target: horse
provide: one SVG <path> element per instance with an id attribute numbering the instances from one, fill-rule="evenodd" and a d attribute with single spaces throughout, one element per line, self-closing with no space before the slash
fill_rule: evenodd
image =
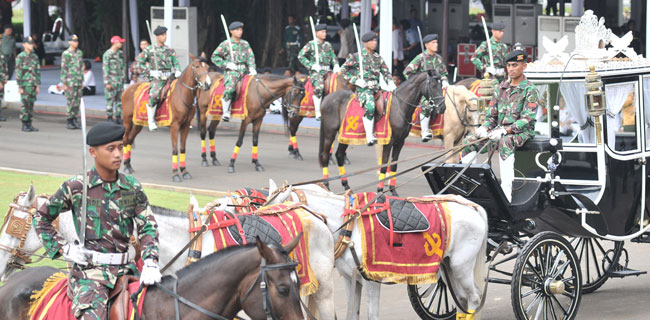
<path id="1" fill-rule="evenodd" d="M 488 228 L 486 211 L 479 206 L 474 206 L 468 201 L 461 198 L 458 202 L 450 201 L 446 203 L 449 209 L 451 236 L 448 240 L 448 249 L 444 253 L 443 261 L 447 264 L 449 272 L 447 276 L 459 302 L 464 305 L 461 310 L 477 310 L 481 303 L 481 291 L 486 282 L 487 268 L 485 261 Z M 352 251 L 343 246 L 343 254 L 335 261 L 336 268 L 342 276 L 346 278 L 346 289 L 348 301 L 347 320 L 357 320 L 359 316 L 361 289 L 365 287 L 365 298 L 368 305 L 368 319 L 379 319 L 379 309 L 380 283 L 368 281 L 363 278 L 358 277 L 358 266 L 355 261 L 363 261 L 361 248 L 356 250 L 357 257 L 353 257 Z M 335 233 L 344 228 L 347 217 L 342 215 L 345 209 L 345 196 L 335 194 L 318 185 L 313 184 L 277 189 L 271 184 L 269 192 L 275 196 L 268 204 L 280 203 L 290 196 L 297 196 L 296 190 L 300 190 L 307 202 L 309 208 L 327 217 L 328 227 Z M 359 227 L 351 226 L 350 246 L 357 246 L 362 243 Z M 346 241 L 341 235 L 337 245 Z"/>
<path id="2" fill-rule="evenodd" d="M 160 283 L 148 287 L 146 296 L 143 302 L 141 319 L 173 319 L 178 311 L 185 317 L 211 317 L 206 311 L 231 320 L 242 309 L 252 319 L 304 319 L 301 306 L 295 269 L 297 263 L 290 260 L 289 254 L 299 243 L 300 234 L 284 246 L 279 248 L 259 241 L 252 244 L 227 248 L 211 255 L 180 270 L 173 276 L 165 276 Z M 43 285 L 42 279 L 52 276 L 58 270 L 47 267 L 35 267 L 20 272 L 11 277 L 0 290 L 0 301 L 8 302 L 0 305 L 0 314 L 7 319 L 28 319 L 27 313 L 30 305 L 28 297 L 33 291 L 41 289 Z M 184 298 L 194 305 L 190 305 L 186 303 L 178 304 L 178 297 Z M 178 295 L 173 296 L 172 290 Z"/>
<path id="3" fill-rule="evenodd" d="M 411 119 L 421 97 L 424 96 L 439 104 L 443 102 L 443 97 L 440 76 L 432 71 L 427 71 L 415 75 L 398 87 L 391 97 L 391 108 L 388 117 L 392 133 L 389 143 L 383 146 L 381 164 L 387 164 L 392 151 L 392 161 L 397 161 L 405 140 L 408 136 L 411 126 Z M 325 170 L 328 166 L 330 155 L 329 151 L 336 137 L 343 122 L 348 102 L 353 93 L 349 91 L 337 91 L 327 96 L 323 101 L 321 107 L 322 118 L 320 131 L 319 152 L 319 163 L 323 171 L 324 179 L 329 177 Z M 344 159 L 348 144 L 339 143 L 335 154 L 341 175 L 345 172 Z M 392 164 L 389 169 L 393 175 L 397 172 L 397 164 Z M 395 195 L 395 177 L 390 182 L 390 189 Z M 380 173 L 380 181 L 385 175 L 388 167 L 382 167 Z M 342 179 L 342 185 L 346 190 L 350 188 L 347 179 Z M 376 188 L 379 192 L 383 190 L 385 184 L 381 181 Z M 375 120 L 379 115 L 375 114 Z"/>
<path id="4" fill-rule="evenodd" d="M 264 167 L 259 163 L 258 156 L 258 139 L 263 119 L 267 109 L 271 102 L 283 96 L 293 87 L 299 85 L 299 81 L 294 77 L 289 77 L 280 75 L 266 74 L 255 76 L 255 81 L 249 84 L 249 90 L 246 99 L 247 117 L 243 119 L 240 126 L 238 139 L 228 166 L 228 173 L 234 173 L 235 169 L 234 165 L 238 155 L 248 124 L 253 123 L 252 152 L 252 161 L 256 171 L 260 172 L 264 171 Z M 215 82 L 213 86 L 209 88 L 204 88 L 199 94 L 199 119 L 201 126 L 202 156 L 202 166 L 208 166 L 205 148 L 206 129 L 209 133 L 209 140 L 213 166 L 221 165 L 216 157 L 214 150 L 214 137 L 219 121 L 215 120 L 211 121 L 208 128 L 206 113 L 211 102 L 210 100 L 212 91 L 217 89 L 217 85 L 216 80 L 221 77 L 219 73 L 211 73 L 210 76 Z"/>
<path id="5" fill-rule="evenodd" d="M 323 221 L 310 215 L 309 222 L 310 228 L 307 234 L 309 238 L 309 262 L 312 267 L 313 274 L 319 284 L 318 290 L 309 297 L 317 307 L 322 319 L 335 319 L 333 296 L 334 285 L 332 275 L 334 264 L 332 235 Z M 159 228 L 159 262 L 161 266 L 166 266 L 172 259 L 190 240 L 190 236 L 187 213 L 152 205 L 152 210 Z M 7 233 L 7 226 L 3 226 L 0 238 L 0 274 L 5 278 L 17 269 L 22 269 L 31 255 L 43 246 L 32 225 L 30 226 L 22 248 L 19 248 L 20 239 Z M 27 192 L 16 197 L 11 215 L 21 219 L 27 218 L 30 213 L 30 208 L 38 208 L 46 201 L 46 197 L 37 197 L 33 184 Z M 58 232 L 68 242 L 78 241 L 71 211 L 66 211 L 59 214 Z M 205 232 L 200 240 L 203 244 L 200 257 L 205 257 L 214 251 L 214 236 L 209 232 Z M 184 267 L 188 257 L 187 249 L 165 270 L 164 274 L 172 274 Z M 231 198 L 226 197 L 215 200 L 222 205 L 219 209 L 233 213 L 227 206 L 232 204 Z M 130 246 L 129 257 L 136 256 L 134 247 Z M 201 220 L 206 221 L 210 218 L 206 215 L 202 215 Z M 194 207 L 199 212 L 207 212 L 203 209 L 199 210 L 197 203 Z M 19 251 L 21 258 L 11 253 Z"/>
<path id="6" fill-rule="evenodd" d="M 170 133 L 172 145 L 172 181 L 179 182 L 193 178 L 186 168 L 185 159 L 186 142 L 192 120 L 196 111 L 194 101 L 196 91 L 200 88 L 209 88 L 211 81 L 208 75 L 209 62 L 203 57 L 196 57 L 190 53 L 191 62 L 185 69 L 178 79 L 178 84 L 170 89 L 169 99 L 172 121 L 170 125 Z M 144 126 L 136 125 L 132 121 L 135 111 L 135 93 L 140 83 L 136 83 L 125 90 L 122 96 L 123 111 L 122 116 L 125 128 L 124 141 L 124 171 L 130 174 L 134 172 L 131 162 L 131 151 L 135 138 Z M 178 145 L 179 133 L 181 142 L 180 151 L 180 158 Z M 180 163 L 180 175 L 178 168 Z"/>
<path id="7" fill-rule="evenodd" d="M 443 133 L 442 137 L 444 149 L 447 150 L 459 145 L 464 137 L 474 132 L 475 128 L 479 125 L 478 118 L 479 118 L 477 102 L 478 97 L 463 85 L 450 85 L 446 87 L 445 102 L 445 109 L 444 116 Z M 450 157 L 446 162 L 455 162 L 456 158 Z"/>

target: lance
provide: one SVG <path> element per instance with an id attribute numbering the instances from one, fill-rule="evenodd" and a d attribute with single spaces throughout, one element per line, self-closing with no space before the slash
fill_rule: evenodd
<path id="1" fill-rule="evenodd" d="M 363 79 L 363 67 L 362 54 L 361 47 L 359 39 L 359 37 L 356 25 L 357 24 L 353 23 L 353 29 L 355 36 L 356 43 L 358 52 L 359 60 L 360 78 Z"/>
<path id="2" fill-rule="evenodd" d="M 312 17 L 311 16 L 309 17 L 311 28 L 311 29 L 314 41 L 315 49 L 316 64 L 318 64 L 320 65 L 319 53 L 318 48 L 318 38 L 316 37 L 316 33 L 315 28 Z"/>
<path id="3" fill-rule="evenodd" d="M 86 148 L 87 142 L 86 129 L 86 121 L 85 104 L 83 98 L 81 98 L 80 105 L 80 114 L 82 137 L 82 153 L 83 185 L 82 197 L 81 212 L 81 222 L 79 228 L 79 237 L 80 243 L 83 247 L 85 244 L 85 237 L 87 218 L 87 195 L 88 191 L 87 160 L 87 153 Z"/>

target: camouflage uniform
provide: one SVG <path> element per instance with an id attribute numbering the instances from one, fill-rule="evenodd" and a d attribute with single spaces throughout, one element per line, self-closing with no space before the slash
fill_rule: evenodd
<path id="1" fill-rule="evenodd" d="M 374 96 L 379 90 L 379 77 L 383 74 L 384 80 L 392 82 L 392 78 L 387 66 L 379 54 L 375 52 L 369 54 L 364 47 L 362 50 L 364 74 L 363 77 L 367 84 L 366 88 L 356 88 L 357 98 L 365 110 L 365 117 L 368 119 L 373 119 L 375 110 L 375 101 Z M 345 80 L 353 84 L 359 79 L 359 72 L 358 53 L 349 54 L 346 61 L 342 67 L 342 72 Z"/>
<path id="2" fill-rule="evenodd" d="M 40 70 L 40 66 L 37 55 L 32 50 L 31 54 L 26 51 L 22 51 L 16 58 L 16 79 L 20 89 L 23 89 L 23 94 L 21 94 L 21 100 L 22 104 L 21 113 L 21 121 L 31 121 L 34 103 L 36 99 L 36 88 L 41 84 Z"/>
<path id="3" fill-rule="evenodd" d="M 68 87 L 68 88 L 65 92 L 67 103 L 67 113 L 68 119 L 76 118 L 79 110 L 83 86 L 83 54 L 81 50 L 77 48 L 77 49 L 73 51 L 68 48 L 61 54 L 61 74 L 60 78 L 62 83 Z"/>
<path id="4" fill-rule="evenodd" d="M 126 66 L 123 59 L 122 50 L 118 50 L 114 52 L 110 47 L 104 54 L 102 59 L 103 63 L 103 73 L 105 85 L 111 84 L 111 89 L 105 88 L 105 96 L 107 103 L 106 110 L 107 108 L 107 116 L 112 117 L 120 118 L 122 112 L 121 97 L 124 87 L 122 83 Z"/>
<path id="5" fill-rule="evenodd" d="M 254 54 L 248 42 L 242 39 L 238 43 L 231 39 L 234 61 L 231 60 L 230 47 L 227 40 L 224 41 L 216 48 L 211 57 L 211 61 L 218 67 L 224 70 L 224 82 L 225 90 L 222 99 L 224 100 L 231 101 L 235 93 L 237 82 L 241 80 L 248 70 L 252 69 L 256 69 L 255 58 Z M 226 69 L 226 64 L 231 61 L 237 65 L 237 70 L 232 70 Z"/>
<path id="6" fill-rule="evenodd" d="M 3 89 L 0 90 L 0 100 L 4 99 L 4 86 L 9 79 L 8 76 L 8 66 L 7 61 L 4 55 L 0 54 L 0 81 L 3 85 Z"/>
<path id="7" fill-rule="evenodd" d="M 497 141 L 497 148 L 502 159 L 505 159 L 514 153 L 515 149 L 523 145 L 527 140 L 532 139 L 535 135 L 535 126 L 537 109 L 539 102 L 538 91 L 536 87 L 524 77 L 521 83 L 517 86 L 511 86 L 509 81 L 504 81 L 499 84 L 497 94 L 490 102 L 486 115 L 486 119 L 483 124 L 488 130 L 492 130 L 498 127 L 512 128 L 512 134 L 507 134 Z M 480 150 L 483 144 L 476 144 L 464 148 L 461 156 L 465 156 L 467 153 Z M 471 143 L 478 138 L 471 136 L 463 140 L 463 144 Z"/>
<path id="8" fill-rule="evenodd" d="M 158 259 L 158 227 L 145 194 L 139 182 L 131 176 L 118 173 L 118 179 L 114 182 L 103 181 L 94 168 L 88 171 L 88 188 L 86 238 L 85 249 L 106 253 L 123 253 L 128 251 L 130 239 L 135 227 L 139 238 L 143 259 Z M 73 294 L 72 310 L 76 318 L 93 319 L 107 319 L 106 304 L 109 290 L 113 288 L 119 276 L 130 273 L 137 274 L 135 263 L 131 261 L 123 265 L 95 265 L 82 266 L 75 263 L 71 269 L 69 285 Z M 83 178 L 79 175 L 63 183 L 58 190 L 34 215 L 33 224 L 43 244 L 47 254 L 52 258 L 58 257 L 65 241 L 51 224 L 62 211 L 72 210 L 77 231 L 81 222 L 80 212 Z"/>
<path id="9" fill-rule="evenodd" d="M 501 42 L 498 42 L 491 36 L 490 41 L 492 48 L 493 61 L 495 70 L 504 70 L 505 66 L 505 59 L 508 54 L 509 49 L 507 45 Z M 471 61 L 476 67 L 479 70 L 483 73 L 485 73 L 486 68 L 490 66 L 490 61 L 489 54 L 486 41 L 483 41 L 476 50 L 472 56 Z M 504 76 L 498 76 L 499 81 L 503 80 Z"/>
<path id="10" fill-rule="evenodd" d="M 155 107 L 159 104 L 161 97 L 159 96 L 161 91 L 167 80 L 171 75 L 173 71 L 182 71 L 178 60 L 174 50 L 166 46 L 150 45 L 138 56 L 138 68 L 145 74 L 147 74 L 150 83 L 149 94 L 149 106 Z M 158 72 L 159 74 L 152 74 L 152 72 Z"/>
<path id="11" fill-rule="evenodd" d="M 429 55 L 426 51 L 419 54 L 408 64 L 403 73 L 407 80 L 412 76 L 422 72 L 432 70 L 438 73 L 441 77 L 441 81 L 448 82 L 447 78 L 448 74 L 446 66 L 439 54 Z M 420 100 L 420 106 L 422 109 L 422 114 L 426 117 L 430 117 L 434 108 L 433 103 L 423 95 Z M 442 112 L 436 109 L 437 114 Z"/>
<path id="12" fill-rule="evenodd" d="M 290 25 L 286 25 L 284 30 L 283 37 L 283 47 L 286 53 L 287 59 L 288 68 L 290 68 L 295 71 L 297 67 L 298 58 L 298 54 L 301 45 L 303 41 L 302 38 L 302 31 L 300 27 L 296 25 L 292 26 Z"/>
<path id="13" fill-rule="evenodd" d="M 309 70 L 310 80 L 314 88 L 314 95 L 319 98 L 322 98 L 324 93 L 324 83 L 328 73 L 330 72 L 329 67 L 332 66 L 338 65 L 337 59 L 330 43 L 326 41 L 324 41 L 318 45 L 318 49 L 319 59 L 318 63 L 321 67 L 320 71 L 312 70 L 312 66 L 316 63 L 316 58 L 314 41 L 311 41 L 301 49 L 298 55 L 299 61 Z"/>

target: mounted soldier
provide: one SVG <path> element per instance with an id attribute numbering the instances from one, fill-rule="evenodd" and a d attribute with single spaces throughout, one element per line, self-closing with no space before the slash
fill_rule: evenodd
<path id="1" fill-rule="evenodd" d="M 510 80 L 504 80 L 498 85 L 496 94 L 490 102 L 485 121 L 475 132 L 473 136 L 466 139 L 462 144 L 467 144 L 482 138 L 489 137 L 490 141 L 496 144 L 499 153 L 501 181 L 501 186 L 508 200 L 512 200 L 512 184 L 514 177 L 514 152 L 516 148 L 520 147 L 527 141 L 535 136 L 536 113 L 539 102 L 538 91 L 534 84 L 528 81 L 523 73 L 527 66 L 527 55 L 525 51 L 516 50 L 507 55 L 505 60 Z M 466 147 L 461 154 L 461 161 L 465 163 L 476 157 L 477 150 L 481 150 L 484 142 Z"/>
<path id="2" fill-rule="evenodd" d="M 344 79 L 356 87 L 357 98 L 365 110 L 365 115 L 363 118 L 363 124 L 365 129 L 367 144 L 372 147 L 377 141 L 374 131 L 375 95 L 380 91 L 379 82 L 380 74 L 387 84 L 386 91 L 392 91 L 396 88 L 391 75 L 387 66 L 380 55 L 375 52 L 378 42 L 376 32 L 369 32 L 364 34 L 361 38 L 364 44 L 364 49 L 359 51 L 359 53 L 350 54 L 347 59 L 342 68 Z M 361 60 L 358 59 L 361 55 Z"/>
<path id="3" fill-rule="evenodd" d="M 87 134 L 87 143 L 90 147 L 88 151 L 95 160 L 95 166 L 87 172 L 88 186 L 86 190 L 83 176 L 79 175 L 63 183 L 56 193 L 45 202 L 34 215 L 33 224 L 42 242 L 48 256 L 53 259 L 60 256 L 73 263 L 68 280 L 72 298 L 72 311 L 76 319 L 108 319 L 107 304 L 109 291 L 114 287 L 119 276 L 138 273 L 132 257 L 128 253 L 129 241 L 136 227 L 144 263 L 140 278 L 141 284 L 150 285 L 161 281 L 161 274 L 158 267 L 158 227 L 142 187 L 136 179 L 118 172 L 122 161 L 124 126 L 109 122 L 103 122 L 94 126 Z M 60 213 L 71 209 L 81 243 L 66 243 L 53 225 Z M 86 195 L 87 201 L 87 210 L 83 210 L 83 199 Z"/>
<path id="4" fill-rule="evenodd" d="M 340 71 L 340 67 L 331 45 L 328 41 L 324 41 L 327 35 L 326 24 L 319 24 L 314 27 L 315 39 L 304 46 L 300 51 L 298 55 L 299 60 L 309 71 L 309 79 L 314 87 L 314 92 L 313 99 L 314 103 L 316 120 L 320 122 L 321 114 L 320 106 L 324 93 L 325 80 L 330 70 L 330 66 L 333 67 L 333 72 L 336 73 Z"/>
<path id="5" fill-rule="evenodd" d="M 224 82 L 225 90 L 221 99 L 223 111 L 222 121 L 228 122 L 231 115 L 231 110 L 230 106 L 236 92 L 237 83 L 243 78 L 247 71 L 252 76 L 257 75 L 254 54 L 248 42 L 242 39 L 243 29 L 243 22 L 235 21 L 230 24 L 228 28 L 232 38 L 225 40 L 216 48 L 211 57 L 211 61 L 218 67 L 224 69 Z"/>
<path id="6" fill-rule="evenodd" d="M 69 41 L 69 48 L 64 51 L 61 56 L 61 69 L 60 76 L 67 102 L 67 129 L 81 129 L 81 127 L 77 120 L 81 100 L 83 84 L 83 52 L 78 48 L 79 40 L 77 35 L 72 35 Z"/>
<path id="7" fill-rule="evenodd" d="M 422 39 L 426 50 L 415 57 L 404 70 L 404 75 L 407 80 L 412 76 L 419 73 L 432 70 L 441 76 L 442 86 L 443 89 L 449 85 L 447 78 L 448 74 L 446 66 L 441 56 L 437 54 L 438 48 L 438 34 L 429 34 Z M 421 133 L 423 143 L 431 140 L 433 136 L 429 126 L 431 117 L 444 113 L 444 104 L 441 104 L 440 110 L 434 110 L 434 103 L 424 96 L 420 100 L 420 106 L 422 110 L 420 117 L 420 123 L 422 128 Z"/>
<path id="8" fill-rule="evenodd" d="M 149 91 L 149 101 L 147 105 L 147 112 L 149 131 L 157 130 L 155 119 L 155 111 L 161 100 L 161 91 L 173 73 L 177 79 L 180 75 L 182 71 L 174 49 L 166 47 L 165 42 L 167 38 L 167 28 L 159 25 L 153 32 L 156 38 L 156 44 L 148 47 L 138 56 L 138 68 L 148 74 L 150 84 Z"/>
<path id="9" fill-rule="evenodd" d="M 508 54 L 509 50 L 507 45 L 501 41 L 504 34 L 505 24 L 502 22 L 496 22 L 492 24 L 492 37 L 488 40 L 481 42 L 481 43 L 472 56 L 471 61 L 483 75 L 486 73 L 496 77 L 499 82 L 503 81 L 505 76 L 504 71 L 505 63 L 505 59 Z M 490 60 L 490 55 L 492 55 L 492 64 Z M 491 49 L 488 49 L 488 44 L 490 45 Z"/>

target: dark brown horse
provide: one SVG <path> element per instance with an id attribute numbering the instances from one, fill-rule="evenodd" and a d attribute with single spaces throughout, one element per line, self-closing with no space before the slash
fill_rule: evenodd
<path id="1" fill-rule="evenodd" d="M 418 105 L 420 99 L 423 95 L 438 104 L 444 103 L 440 78 L 438 74 L 429 71 L 415 75 L 398 87 L 392 96 L 390 113 L 388 115 L 392 133 L 389 143 L 382 147 L 382 164 L 388 163 L 392 152 L 392 161 L 397 161 L 405 140 L 408 136 L 412 124 L 411 121 L 413 113 Z M 336 137 L 343 122 L 348 101 L 353 93 L 349 91 L 338 91 L 328 96 L 324 99 L 321 107 L 322 117 L 320 132 L 319 155 L 319 161 L 321 168 L 327 168 L 330 156 L 329 151 Z M 344 158 L 348 145 L 339 143 L 335 155 L 339 168 L 339 172 L 345 172 L 344 165 Z M 395 178 L 390 181 L 390 190 L 395 194 Z M 397 164 L 392 164 L 390 171 L 393 176 L 397 171 Z M 344 189 L 350 189 L 346 179 L 341 179 Z M 383 167 L 380 172 L 380 179 L 385 176 L 387 168 Z M 381 182 L 378 186 L 378 191 L 382 191 L 385 183 Z M 376 113 L 375 120 L 380 116 Z"/>
<path id="2" fill-rule="evenodd" d="M 256 171 L 264 171 L 263 166 L 259 163 L 257 150 L 259 134 L 263 119 L 270 104 L 275 100 L 286 95 L 289 89 L 302 84 L 296 78 L 269 74 L 255 76 L 255 80 L 250 82 L 248 92 L 246 103 L 248 115 L 241 123 L 238 139 L 228 166 L 228 172 L 231 173 L 235 172 L 234 165 L 241 147 L 247 126 L 251 123 L 253 124 L 252 153 L 252 162 L 255 166 Z M 208 166 L 205 145 L 206 132 L 209 132 L 210 151 L 213 165 L 218 166 L 220 164 L 216 157 L 216 153 L 214 147 L 214 137 L 219 121 L 214 120 L 207 124 L 207 119 L 206 112 L 210 103 L 211 92 L 217 88 L 216 80 L 223 76 L 218 73 L 210 73 L 210 76 L 215 82 L 210 89 L 201 90 L 197 93 L 201 128 L 202 154 L 202 166 Z"/>
<path id="3" fill-rule="evenodd" d="M 183 179 L 191 179 L 191 176 L 187 170 L 185 164 L 185 158 L 186 142 L 190 127 L 190 123 L 194 116 L 196 111 L 194 102 L 195 94 L 198 88 L 209 88 L 210 84 L 210 79 L 208 76 L 208 61 L 202 57 L 196 57 L 190 54 L 192 61 L 179 77 L 177 85 L 171 90 L 168 101 L 171 105 L 172 121 L 170 128 L 170 133 L 172 145 L 172 177 L 174 182 L 182 182 L 178 167 L 180 161 L 180 169 Z M 124 170 L 128 173 L 133 173 L 134 171 L 131 165 L 131 151 L 134 140 L 144 126 L 134 125 L 132 121 L 134 112 L 135 98 L 136 90 L 140 83 L 137 83 L 127 88 L 122 96 L 123 111 L 122 116 L 126 130 L 124 136 Z M 178 146 L 179 132 L 181 141 L 180 154 L 180 158 Z"/>
<path id="4" fill-rule="evenodd" d="M 142 319 L 175 319 L 175 299 L 167 291 L 173 291 L 174 282 L 177 282 L 177 294 L 204 309 L 225 318 L 233 319 L 241 309 L 252 319 L 267 319 L 267 314 L 276 319 L 303 319 L 295 270 L 296 263 L 290 260 L 288 253 L 292 251 L 299 242 L 300 235 L 281 248 L 270 247 L 260 241 L 249 245 L 231 247 L 210 255 L 178 271 L 175 276 L 165 276 L 160 284 L 148 287 L 143 306 Z M 0 290 L 0 319 L 28 319 L 27 315 L 30 303 L 30 296 L 34 290 L 40 290 L 45 280 L 59 270 L 49 267 L 34 267 L 14 274 Z M 179 310 L 183 317 L 194 318 L 209 318 L 194 307 L 179 302 Z"/>

